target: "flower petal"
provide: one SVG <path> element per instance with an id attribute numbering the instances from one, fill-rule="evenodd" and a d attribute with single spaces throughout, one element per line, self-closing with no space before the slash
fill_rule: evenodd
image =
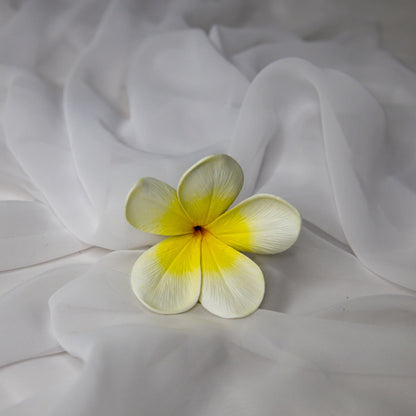
<path id="1" fill-rule="evenodd" d="M 296 240 L 299 234 L 301 225 L 301 217 L 297 210 L 285 200 L 268 194 L 259 194 L 245 200 L 230 210 L 219 217 L 205 228 L 222 241 L 238 250 L 262 254 L 273 254 L 281 252 L 289 248 Z"/>
<path id="2" fill-rule="evenodd" d="M 263 298 L 265 286 L 263 275 L 259 267 L 249 258 L 223 243 L 208 232 L 204 231 L 201 246 L 202 285 L 200 299 L 201 304 L 209 311 L 214 314 L 224 318 L 234 318 L 247 316 L 258 308 Z"/>
<path id="3" fill-rule="evenodd" d="M 132 289 L 140 301 L 151 310 L 163 314 L 173 314 L 183 312 L 191 308 L 198 300 L 201 284 L 200 252 L 201 238 L 201 233 L 196 233 L 167 238 L 142 254 L 138 259 L 132 269 L 131 278 Z"/>
<path id="4" fill-rule="evenodd" d="M 125 212 L 126 217 L 130 224 L 139 229 L 146 232 L 162 235 L 179 235 L 193 232 L 192 224 L 179 202 L 175 189 L 165 183 L 154 178 L 147 177 L 139 180 L 130 192 L 127 199 Z"/>
<path id="5" fill-rule="evenodd" d="M 183 175 L 178 187 L 178 194 L 180 202 L 187 213 L 194 222 L 194 225 L 204 225 L 209 223 L 224 212 L 233 202 L 238 195 L 243 185 L 244 177 L 242 170 L 238 163 L 228 155 L 222 154 L 206 157 L 193 166 Z"/>

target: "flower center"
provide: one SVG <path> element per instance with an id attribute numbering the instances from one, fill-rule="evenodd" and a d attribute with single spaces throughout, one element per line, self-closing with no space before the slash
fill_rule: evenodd
<path id="1" fill-rule="evenodd" d="M 195 226 L 193 227 L 195 232 L 200 231 L 202 231 L 202 227 L 198 225 L 199 226 Z"/>

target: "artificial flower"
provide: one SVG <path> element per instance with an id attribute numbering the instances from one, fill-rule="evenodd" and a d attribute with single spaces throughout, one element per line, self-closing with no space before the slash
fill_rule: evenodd
<path id="1" fill-rule="evenodd" d="M 130 224 L 143 231 L 169 237 L 147 250 L 138 258 L 131 272 L 132 289 L 139 300 L 150 310 L 163 314 L 175 314 L 190 310 L 198 301 L 211 313 L 227 319 L 247 316 L 258 308 L 264 296 L 265 285 L 262 271 L 253 261 L 239 251 L 263 254 L 275 254 L 288 249 L 297 239 L 301 225 L 301 218 L 297 210 L 285 200 L 269 194 L 255 195 L 243 201 L 227 211 L 238 195 L 243 185 L 243 172 L 239 164 L 228 155 L 220 154 L 206 157 L 194 165 L 182 176 L 177 191 L 169 185 L 154 178 L 147 177 L 140 179 L 130 192 L 126 204 L 126 217 Z"/>

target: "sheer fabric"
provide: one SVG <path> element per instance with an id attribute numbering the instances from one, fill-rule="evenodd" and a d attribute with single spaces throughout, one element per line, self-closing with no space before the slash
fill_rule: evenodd
<path id="1" fill-rule="evenodd" d="M 369 26 L 341 21 L 337 8 L 325 7 L 326 3 L 237 1 L 36 0 L 15 2 L 7 1 L 0 4 L 0 181 L 3 199 L 0 203 L 0 258 L 2 295 L 0 301 L 2 403 L 4 415 L 212 415 L 341 414 L 413 415 L 416 410 L 416 301 L 415 297 L 416 197 L 416 75 L 378 46 L 377 33 Z M 184 315 L 160 316 L 145 310 L 133 295 L 129 281 L 131 267 L 143 249 L 161 239 L 132 228 L 123 217 L 126 194 L 140 177 L 151 176 L 175 186 L 183 172 L 202 157 L 214 153 L 228 153 L 243 166 L 245 185 L 237 202 L 255 193 L 270 192 L 290 201 L 302 213 L 304 226 L 297 244 L 286 252 L 275 256 L 252 256 L 265 273 L 266 295 L 260 310 L 246 319 L 227 321 L 210 315 L 198 306 Z"/>

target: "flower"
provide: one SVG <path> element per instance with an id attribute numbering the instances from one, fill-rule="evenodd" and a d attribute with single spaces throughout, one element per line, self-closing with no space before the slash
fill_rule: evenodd
<path id="1" fill-rule="evenodd" d="M 210 312 L 224 318 L 246 317 L 258 308 L 263 298 L 265 286 L 262 272 L 254 262 L 236 250 L 261 254 L 274 254 L 288 249 L 297 239 L 301 225 L 301 218 L 297 210 L 285 200 L 269 194 L 255 195 L 243 201 L 227 211 L 238 195 L 243 185 L 243 171 L 237 162 L 228 155 L 220 154 L 204 158 L 189 169 L 181 178 L 177 192 L 169 185 L 154 178 L 146 177 L 139 180 L 129 193 L 126 204 L 126 217 L 130 224 L 143 231 L 168 237 L 142 254 L 134 264 L 131 274 L 132 289 L 139 300 L 150 310 L 163 314 L 173 314 L 187 311 L 199 301 Z"/>

